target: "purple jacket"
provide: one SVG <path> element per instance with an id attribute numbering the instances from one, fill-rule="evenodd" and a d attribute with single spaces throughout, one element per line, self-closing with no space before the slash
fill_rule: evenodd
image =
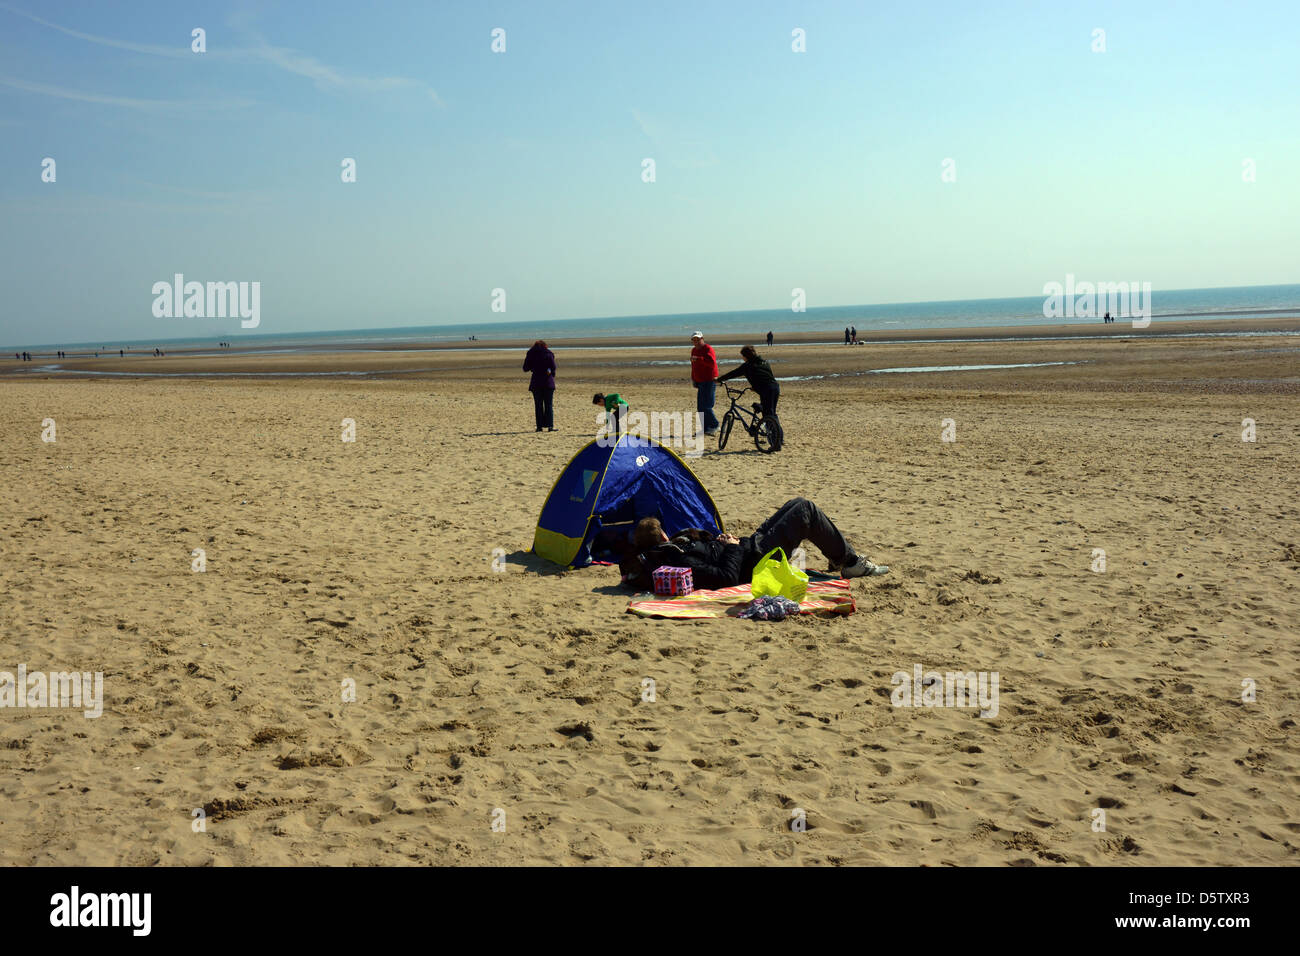
<path id="1" fill-rule="evenodd" d="M 523 371 L 532 372 L 529 391 L 552 390 L 556 388 L 555 378 L 556 366 L 554 354 L 550 349 L 533 346 L 527 353 L 523 366 Z"/>

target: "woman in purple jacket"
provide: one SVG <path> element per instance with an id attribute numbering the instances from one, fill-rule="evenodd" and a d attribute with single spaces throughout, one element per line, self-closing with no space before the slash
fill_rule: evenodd
<path id="1" fill-rule="evenodd" d="M 555 431 L 553 424 L 553 396 L 556 385 L 555 380 L 556 364 L 554 355 L 543 340 L 537 340 L 527 354 L 523 366 L 523 371 L 531 372 L 531 379 L 529 389 L 532 392 L 535 406 L 536 431 L 540 432 L 545 428 L 550 431 Z"/>

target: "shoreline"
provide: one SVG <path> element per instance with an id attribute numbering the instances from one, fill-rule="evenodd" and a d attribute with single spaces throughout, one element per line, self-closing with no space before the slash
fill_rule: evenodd
<path id="1" fill-rule="evenodd" d="M 1071 339 L 1152 338 L 1222 334 L 1269 333 L 1300 334 L 1300 310 L 1274 310 L 1279 314 L 1242 316 L 1232 318 L 1163 320 L 1154 316 L 1149 327 L 1136 329 L 1129 320 L 1106 326 L 1098 320 L 1085 324 L 1045 324 L 938 328 L 859 332 L 859 345 L 881 345 L 901 343 L 938 344 L 996 340 L 1019 341 Z M 526 338 L 441 342 L 413 338 L 405 341 L 365 340 L 331 344 L 248 344 L 220 350 L 210 345 L 177 348 L 166 352 L 164 358 L 310 354 L 444 352 L 485 352 L 527 350 L 535 339 Z M 551 349 L 614 350 L 689 347 L 689 339 L 675 333 L 662 335 L 589 338 L 545 338 Z M 140 348 L 115 357 L 116 349 L 105 349 L 73 352 L 59 360 L 53 351 L 28 351 L 35 361 L 104 361 L 114 358 L 156 358 L 151 348 Z M 842 331 L 802 333 L 786 343 L 778 336 L 773 347 L 777 349 L 834 344 L 844 345 Z M 710 345 L 730 347 L 751 344 L 765 349 L 762 337 L 731 334 L 706 337 Z M 21 346 L 0 353 L 0 375 L 11 366 L 31 365 L 11 358 L 15 351 L 24 351 Z"/>
<path id="2" fill-rule="evenodd" d="M 1239 330 L 1235 332 L 1179 333 L 1143 338 L 1130 335 L 877 343 L 866 349 L 817 344 L 764 350 L 788 400 L 812 390 L 843 390 L 876 397 L 892 392 L 1165 392 L 1239 394 L 1300 394 L 1300 331 Z M 61 382 L 80 382 L 102 387 L 134 381 L 140 390 L 169 383 L 236 388 L 241 382 L 274 388 L 292 381 L 297 389 L 313 383 L 336 388 L 412 385 L 458 395 L 493 394 L 506 403 L 527 395 L 528 376 L 521 371 L 523 349 L 491 350 L 238 354 L 111 358 L 0 365 L 0 383 L 39 389 Z M 662 385 L 683 391 L 694 405 L 687 350 L 678 345 L 576 349 L 557 348 L 557 408 L 585 402 L 594 391 L 619 390 L 644 408 L 642 396 Z M 740 365 L 738 350 L 718 344 L 718 362 L 723 372 Z"/>
<path id="3" fill-rule="evenodd" d="M 72 353 L 61 359 L 45 353 L 32 353 L 32 361 L 15 361 L 9 352 L 0 357 L 0 379 L 21 380 L 45 376 L 64 378 L 176 378 L 353 377 L 438 375 L 453 371 L 462 374 L 476 369 L 489 373 L 507 373 L 532 341 L 505 342 L 373 344 L 175 350 L 158 357 L 149 352 L 91 355 Z M 934 330 L 912 330 L 860 336 L 858 346 L 844 346 L 841 335 L 826 334 L 770 347 L 770 357 L 795 365 L 787 373 L 796 378 L 873 361 L 884 348 L 890 355 L 879 358 L 888 366 L 897 366 L 894 356 L 916 353 L 918 366 L 1039 364 L 1039 358 L 1009 359 L 1006 354 L 1053 354 L 1042 363 L 1073 362 L 1092 351 L 1121 345 L 1160 348 L 1182 343 L 1279 339 L 1300 335 L 1300 316 L 1267 319 L 1199 320 L 1155 324 L 1135 331 L 1128 322 L 1111 325 L 1004 326 L 953 330 L 938 336 Z M 686 362 L 690 344 L 675 337 L 649 336 L 602 341 L 563 339 L 547 340 L 553 350 L 568 357 L 567 368 L 590 366 L 634 367 L 647 362 L 667 366 Z M 752 341 L 744 337 L 723 336 L 711 341 L 723 366 L 732 361 L 730 351 Z M 959 350 L 964 357 L 961 361 L 924 361 L 925 355 L 952 355 Z M 640 362 L 628 358 L 628 352 L 644 352 Z M 1070 347 L 1064 360 L 1057 352 Z"/>

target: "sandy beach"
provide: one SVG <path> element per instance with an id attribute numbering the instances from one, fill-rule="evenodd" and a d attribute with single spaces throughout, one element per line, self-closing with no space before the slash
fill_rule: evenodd
<path id="1" fill-rule="evenodd" d="M 635 618 L 610 566 L 563 572 L 527 554 L 540 508 L 561 468 L 597 432 L 591 392 L 616 389 L 638 410 L 693 411 L 685 343 L 567 350 L 558 342 L 557 433 L 534 433 L 522 351 L 453 350 L 63 359 L 63 370 L 164 374 L 84 377 L 0 361 L 0 575 L 4 596 L 0 670 L 103 672 L 103 716 L 62 709 L 0 709 L 0 862 L 39 865 L 482 864 L 1294 865 L 1300 845 L 1300 665 L 1295 644 L 1300 625 L 1300 337 L 1300 318 L 1159 324 L 1151 332 L 1259 329 L 1252 338 L 1136 336 L 1126 325 L 1027 342 L 1025 328 L 929 344 L 916 335 L 854 348 L 831 343 L 773 348 L 788 447 L 766 456 L 739 442 L 690 460 L 733 532 L 746 535 L 790 496 L 811 497 L 890 575 L 853 581 L 857 612 L 843 619 L 679 622 Z M 892 674 L 924 670 L 998 672 L 999 712 L 892 706 Z M 1034 367 L 909 373 L 881 369 L 1019 364 Z M 794 810 L 806 811 L 807 832 L 790 831 Z M 356 442 L 341 441 L 343 419 L 355 421 Z M 640 699 L 648 676 L 658 699 Z"/>

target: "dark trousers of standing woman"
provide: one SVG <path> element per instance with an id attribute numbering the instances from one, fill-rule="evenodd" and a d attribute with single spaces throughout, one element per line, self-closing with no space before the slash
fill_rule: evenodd
<path id="1" fill-rule="evenodd" d="M 540 431 L 544 428 L 553 429 L 553 399 L 554 389 L 540 389 L 532 392 L 535 408 L 536 429 Z"/>
<path id="2" fill-rule="evenodd" d="M 779 448 L 783 442 L 783 433 L 776 410 L 780 392 L 779 383 L 775 383 L 765 388 L 757 389 L 764 418 L 774 425 L 774 448 Z"/>

